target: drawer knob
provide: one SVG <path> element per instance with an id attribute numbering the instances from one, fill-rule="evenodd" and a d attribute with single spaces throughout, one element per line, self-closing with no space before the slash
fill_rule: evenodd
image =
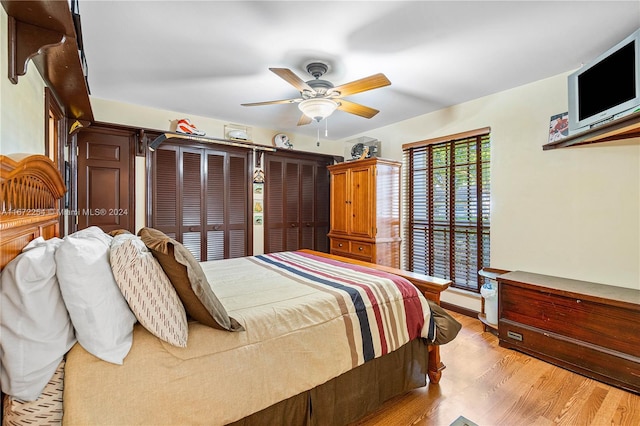
<path id="1" fill-rule="evenodd" d="M 363 251 L 363 247 L 361 245 L 358 249 L 359 251 Z"/>
<path id="2" fill-rule="evenodd" d="M 343 244 L 341 243 L 338 244 L 339 247 L 343 247 Z"/>

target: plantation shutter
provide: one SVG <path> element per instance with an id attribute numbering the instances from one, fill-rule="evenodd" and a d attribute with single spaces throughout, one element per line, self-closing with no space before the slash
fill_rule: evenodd
<path id="1" fill-rule="evenodd" d="M 406 165 L 404 173 L 404 198 L 406 205 L 404 212 L 405 233 L 405 245 L 403 264 L 409 270 L 433 276 L 453 280 L 451 286 L 477 292 L 482 284 L 477 271 L 489 265 L 490 257 L 490 137 L 487 128 L 441 139 L 414 143 L 403 146 L 404 161 Z"/>

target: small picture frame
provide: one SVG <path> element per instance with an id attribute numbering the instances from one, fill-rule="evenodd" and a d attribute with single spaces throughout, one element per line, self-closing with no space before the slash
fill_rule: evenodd
<path id="1" fill-rule="evenodd" d="M 258 225 L 259 226 L 263 225 L 263 215 L 261 214 L 254 214 L 254 225 Z"/>
<path id="2" fill-rule="evenodd" d="M 265 179 L 264 172 L 262 169 L 256 169 L 254 170 L 253 179 L 253 183 L 264 183 Z"/>
<path id="3" fill-rule="evenodd" d="M 569 133 L 568 112 L 562 113 L 551 116 L 550 120 L 549 131 L 549 142 L 554 142 L 567 137 Z"/>
<path id="4" fill-rule="evenodd" d="M 264 184 L 262 183 L 254 183 L 253 186 L 253 194 L 256 195 L 262 195 L 264 190 Z"/>

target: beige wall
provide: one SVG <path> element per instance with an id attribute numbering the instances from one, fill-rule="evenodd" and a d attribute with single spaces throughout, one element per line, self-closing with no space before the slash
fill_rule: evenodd
<path id="1" fill-rule="evenodd" d="M 0 72 L 0 154 L 20 153 L 44 154 L 45 144 L 45 123 L 44 82 L 34 64 L 30 60 L 27 69 L 27 75 L 19 77 L 19 84 L 15 85 L 11 83 L 7 77 L 8 71 L 8 48 L 6 40 L 7 28 L 7 15 L 4 8 L 0 8 Z"/>

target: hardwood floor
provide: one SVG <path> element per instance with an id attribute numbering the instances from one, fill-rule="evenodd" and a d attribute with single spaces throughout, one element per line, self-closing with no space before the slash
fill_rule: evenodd
<path id="1" fill-rule="evenodd" d="M 442 360 L 447 365 L 439 385 L 429 385 L 388 401 L 381 409 L 354 424 L 360 426 L 387 425 L 449 425 L 461 415 L 481 426 L 504 425 L 514 426 L 519 425 L 640 425 L 640 396 L 587 378 L 515 351 L 498 347 L 498 337 L 483 331 L 481 323 L 476 319 L 452 313 L 464 326 L 455 340 L 441 347 Z"/>

